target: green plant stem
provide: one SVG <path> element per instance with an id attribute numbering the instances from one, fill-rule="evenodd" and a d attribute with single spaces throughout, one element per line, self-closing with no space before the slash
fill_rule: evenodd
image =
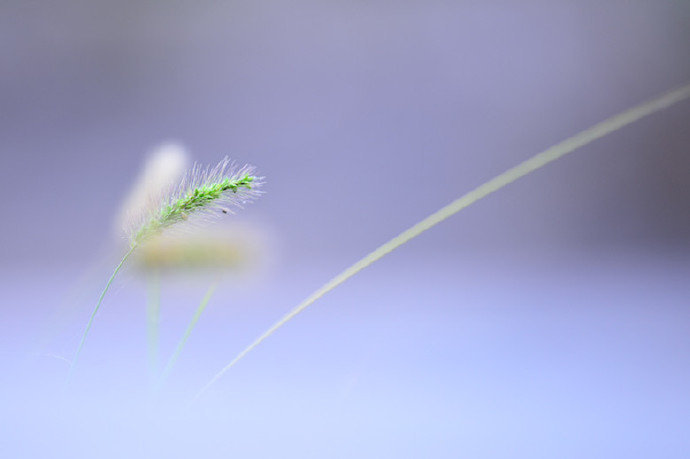
<path id="1" fill-rule="evenodd" d="M 150 276 L 148 284 L 146 317 L 147 319 L 147 353 L 150 376 L 152 381 L 155 377 L 158 367 L 159 339 L 160 307 L 160 276 L 158 271 L 154 270 Z"/>
<path id="2" fill-rule="evenodd" d="M 488 181 L 442 208 L 385 243 L 335 277 L 289 312 L 237 355 L 232 361 L 223 368 L 197 393 L 192 402 L 196 400 L 226 372 L 258 345 L 293 318 L 320 298 L 360 271 L 412 239 L 470 205 L 526 175 L 596 140 L 621 128 L 690 97 L 690 84 L 689 84 L 613 116 L 539 153 Z"/>
<path id="3" fill-rule="evenodd" d="M 126 261 L 134 251 L 138 245 L 132 245 L 128 252 L 124 256 L 113 272 L 106 284 L 91 315 L 85 330 L 81 338 L 78 348 L 72 361 L 69 373 L 68 380 L 71 379 L 73 372 L 89 332 L 95 317 L 100 307 L 102 302 L 114 279 L 121 269 Z"/>
<path id="4" fill-rule="evenodd" d="M 201 302 L 197 308 L 182 337 L 178 343 L 173 353 L 170 357 L 162 373 L 159 385 L 160 389 L 169 376 L 183 349 L 187 341 L 214 293 L 218 285 L 218 281 L 215 281 L 206 292 Z"/>

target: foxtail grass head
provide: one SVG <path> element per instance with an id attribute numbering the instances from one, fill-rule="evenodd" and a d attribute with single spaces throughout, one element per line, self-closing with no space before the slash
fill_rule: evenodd
<path id="1" fill-rule="evenodd" d="M 74 370 L 75 366 L 100 306 L 113 281 L 136 248 L 171 227 L 183 222 L 201 217 L 215 217 L 233 212 L 233 209 L 240 208 L 261 194 L 260 188 L 263 178 L 255 176 L 253 167 L 247 166 L 238 168 L 225 157 L 216 167 L 203 169 L 196 165 L 180 184 L 164 197 L 157 206 L 145 212 L 145 216 L 130 232 L 130 248 L 119 263 L 106 283 L 93 310 L 79 344 L 70 368 L 69 378 Z"/>
<path id="2" fill-rule="evenodd" d="M 226 157 L 216 167 L 201 168 L 196 165 L 182 181 L 179 187 L 175 188 L 133 228 L 130 232 L 130 241 L 132 246 L 137 246 L 153 238 L 172 226 L 191 221 L 201 221 L 232 213 L 237 209 L 252 201 L 261 194 L 260 188 L 263 182 L 262 178 L 255 175 L 253 166 L 238 167 Z"/>

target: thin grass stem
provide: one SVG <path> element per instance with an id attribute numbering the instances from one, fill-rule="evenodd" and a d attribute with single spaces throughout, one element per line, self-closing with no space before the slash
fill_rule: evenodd
<path id="1" fill-rule="evenodd" d="M 169 376 L 196 325 L 211 299 L 219 283 L 217 280 L 209 287 L 196 310 L 183 335 L 177 345 L 173 353 L 170 357 L 161 375 L 159 383 L 159 389 L 160 389 Z"/>
<path id="2" fill-rule="evenodd" d="M 113 281 L 127 260 L 137 247 L 134 243 L 124 256 L 108 280 L 91 315 L 81 339 L 74 357 L 72 360 L 68 377 L 68 381 L 70 380 L 79 357 L 95 317 L 100 307 L 104 297 L 109 289 Z"/>
<path id="3" fill-rule="evenodd" d="M 148 280 L 147 305 L 146 313 L 147 327 L 147 357 L 151 381 L 153 381 L 158 370 L 159 344 L 160 305 L 160 276 L 158 271 L 154 270 L 151 274 Z"/>
<path id="4" fill-rule="evenodd" d="M 362 270 L 402 245 L 458 212 L 492 193 L 562 157 L 596 140 L 621 128 L 690 97 L 690 84 L 682 87 L 611 117 L 541 152 L 490 180 L 452 202 L 382 245 L 325 284 L 273 325 L 242 351 L 228 364 L 212 377 L 210 381 L 194 396 L 192 403 L 198 399 L 232 367 L 267 338 L 293 318 L 323 296 Z"/>

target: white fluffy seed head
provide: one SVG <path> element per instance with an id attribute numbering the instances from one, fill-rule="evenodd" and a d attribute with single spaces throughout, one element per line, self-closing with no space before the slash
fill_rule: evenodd
<path id="1" fill-rule="evenodd" d="M 185 148 L 180 144 L 173 142 L 166 142 L 153 149 L 147 156 L 143 166 L 127 197 L 123 203 L 115 221 L 117 234 L 121 234 L 122 230 L 130 227 L 133 221 L 140 221 L 150 214 L 172 188 L 179 183 L 190 163 L 189 156 Z"/>

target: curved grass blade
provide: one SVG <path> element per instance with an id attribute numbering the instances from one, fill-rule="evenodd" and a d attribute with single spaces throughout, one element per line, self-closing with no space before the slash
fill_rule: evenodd
<path id="1" fill-rule="evenodd" d="M 335 277 L 315 292 L 268 329 L 242 351 L 228 364 L 212 377 L 210 381 L 196 394 L 192 401 L 198 399 L 231 368 L 267 338 L 293 318 L 323 296 L 362 270 L 402 245 L 458 212 L 488 195 L 562 157 L 600 138 L 632 123 L 690 97 L 690 84 L 613 116 L 547 149 L 499 175 L 452 202 L 382 245 Z"/>

